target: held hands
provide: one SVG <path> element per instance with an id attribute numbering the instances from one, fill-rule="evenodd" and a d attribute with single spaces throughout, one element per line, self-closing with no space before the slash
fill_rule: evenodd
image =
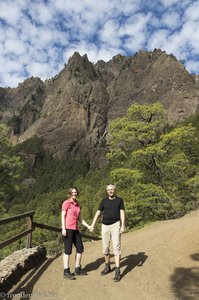
<path id="1" fill-rule="evenodd" d="M 92 224 L 90 225 L 85 222 L 85 220 L 82 220 L 82 224 L 86 227 L 87 227 L 87 228 L 91 233 L 94 229 L 94 225 L 93 227 Z"/>
<path id="2" fill-rule="evenodd" d="M 89 231 L 92 232 L 94 231 L 94 226 L 90 225 L 88 228 Z"/>

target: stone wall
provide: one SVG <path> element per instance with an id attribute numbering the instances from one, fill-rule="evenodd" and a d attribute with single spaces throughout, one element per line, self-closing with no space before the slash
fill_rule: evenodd
<path id="1" fill-rule="evenodd" d="M 23 249 L 16 251 L 11 255 L 0 261 L 0 291 L 3 292 L 7 292 L 12 286 L 14 284 L 22 277 L 22 275 L 26 273 L 26 272 L 42 262 L 46 259 L 46 249 L 43 247 L 40 246 L 36 247 L 27 249 Z"/>

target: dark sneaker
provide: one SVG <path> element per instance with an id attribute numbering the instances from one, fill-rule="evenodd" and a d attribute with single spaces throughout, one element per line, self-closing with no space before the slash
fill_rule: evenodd
<path id="1" fill-rule="evenodd" d="M 75 280 L 76 279 L 74 275 L 74 273 L 73 275 L 70 271 L 70 268 L 66 269 L 64 269 L 64 278 L 71 280 Z"/>
<path id="2" fill-rule="evenodd" d="M 121 280 L 120 269 L 119 268 L 115 268 L 115 276 L 113 280 L 115 281 L 113 282 L 117 282 Z"/>
<path id="3" fill-rule="evenodd" d="M 81 269 L 81 265 L 80 267 L 75 268 L 74 274 L 78 276 L 83 276 L 87 275 L 87 272 L 86 271 Z"/>
<path id="4" fill-rule="evenodd" d="M 103 276 L 111 272 L 110 263 L 109 264 L 105 263 L 105 266 L 103 271 L 101 271 L 101 275 Z"/>

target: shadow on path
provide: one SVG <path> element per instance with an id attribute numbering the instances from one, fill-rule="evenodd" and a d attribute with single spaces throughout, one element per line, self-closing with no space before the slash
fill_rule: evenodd
<path id="1" fill-rule="evenodd" d="M 124 272 L 123 270 L 122 277 L 123 277 L 135 267 L 138 266 L 142 266 L 146 260 L 148 256 L 144 254 L 146 253 L 144 252 L 140 252 L 137 254 L 133 254 L 122 258 L 121 261 L 120 267 L 125 267 Z M 103 263 L 104 265 L 104 258 L 102 257 L 95 261 L 86 265 L 85 268 L 85 269 L 88 273 L 90 271 L 97 270 Z M 112 262 L 111 260 L 111 264 L 114 264 L 114 258 Z M 115 257 L 113 256 L 115 255 L 111 255 L 111 258 Z M 113 267 L 112 272 L 114 269 Z"/>
<path id="2" fill-rule="evenodd" d="M 90 271 L 97 270 L 104 262 L 104 258 L 102 257 L 93 262 L 88 264 L 85 266 L 85 270 L 88 272 Z"/>
<path id="3" fill-rule="evenodd" d="M 55 256 L 55 257 L 47 259 L 43 262 L 43 264 L 36 267 L 28 274 L 22 282 L 20 282 L 16 288 L 10 292 L 7 293 L 7 298 L 4 299 L 12 299 L 14 296 L 18 298 L 16 299 L 30 299 L 33 297 L 39 299 L 39 295 L 34 295 L 32 294 L 33 288 L 35 284 L 39 279 L 45 271 L 54 260 L 62 254 L 60 253 Z"/>
<path id="4" fill-rule="evenodd" d="M 174 293 L 177 298 L 183 300 L 198 300 L 199 298 L 199 266 L 195 266 L 196 267 L 188 268 L 180 267 L 182 268 L 176 268 L 174 273 L 171 277 L 172 284 L 173 290 Z M 195 261 L 197 265 L 199 264 L 199 253 L 191 254 L 191 258 Z"/>
<path id="5" fill-rule="evenodd" d="M 132 269 L 136 267 L 137 266 L 139 267 L 143 265 L 148 257 L 145 253 L 146 252 L 140 252 L 136 254 L 133 254 L 126 256 L 121 259 L 121 263 L 120 265 L 121 267 L 125 267 L 124 271 L 122 272 L 121 277 L 123 277 L 128 273 L 132 271 Z"/>

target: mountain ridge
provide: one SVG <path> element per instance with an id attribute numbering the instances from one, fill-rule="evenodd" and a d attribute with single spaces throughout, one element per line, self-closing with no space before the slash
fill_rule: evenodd
<path id="1" fill-rule="evenodd" d="M 61 71 L 54 77 L 43 82 L 40 78 L 32 77 L 19 84 L 17 88 L 0 88 L 0 106 L 1 110 L 0 121 L 9 126 L 11 140 L 14 144 L 23 142 L 35 135 L 42 137 L 44 149 L 51 152 L 55 157 L 67 159 L 68 157 L 77 158 L 83 157 L 89 160 L 91 165 L 104 164 L 105 160 L 108 126 L 113 119 L 123 116 L 131 105 L 135 103 L 139 104 L 160 102 L 164 105 L 167 118 L 172 123 L 176 123 L 195 113 L 199 108 L 199 90 L 197 77 L 188 73 L 182 63 L 177 60 L 174 55 L 169 55 L 159 49 L 149 52 L 141 50 L 133 56 L 123 56 L 119 54 L 115 56 L 108 62 L 100 61 L 94 64 L 89 61 L 86 54 L 82 56 L 76 51 Z"/>

